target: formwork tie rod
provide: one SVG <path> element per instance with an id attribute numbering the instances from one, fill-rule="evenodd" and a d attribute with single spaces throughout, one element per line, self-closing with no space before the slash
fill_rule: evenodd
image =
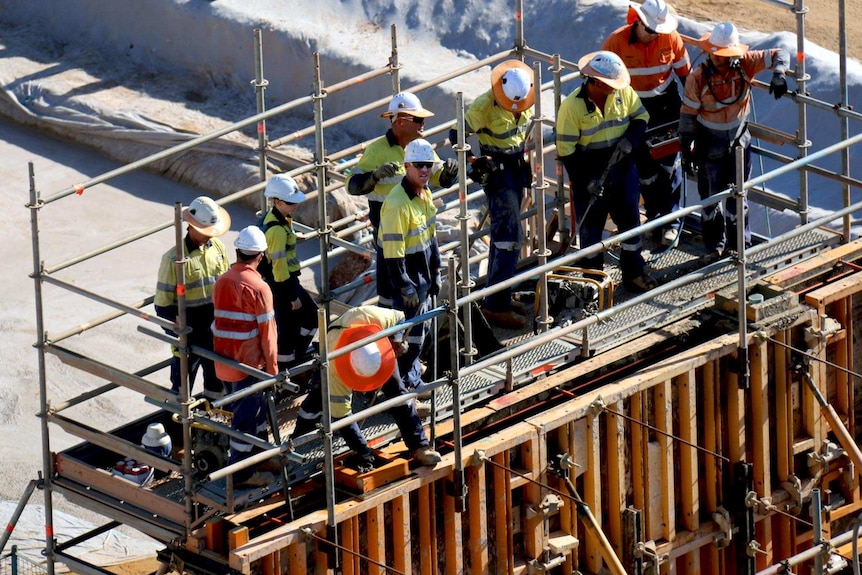
<path id="1" fill-rule="evenodd" d="M 830 367 L 832 367 L 847 374 L 857 378 L 862 379 L 862 375 L 847 368 L 824 359 L 812 354 L 768 336 L 765 336 L 765 339 L 787 349 L 795 352 L 808 359 L 820 362 Z"/>
<path id="2" fill-rule="evenodd" d="M 320 536 L 312 530 L 308 528 L 302 530 L 304 535 L 309 538 L 320 542 L 341 551 L 365 560 L 372 564 L 387 570 L 398 575 L 406 575 L 405 573 L 395 568 L 376 561 L 367 556 L 352 550 Z"/>

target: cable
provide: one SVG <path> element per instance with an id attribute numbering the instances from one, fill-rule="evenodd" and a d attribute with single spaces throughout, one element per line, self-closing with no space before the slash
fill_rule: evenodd
<path id="1" fill-rule="evenodd" d="M 766 335 L 766 340 L 773 342 L 785 348 L 796 352 L 810 359 L 821 362 L 840 371 L 857 378 L 862 379 L 862 374 L 853 371 L 829 361 L 810 354 L 807 352 L 780 341 Z"/>

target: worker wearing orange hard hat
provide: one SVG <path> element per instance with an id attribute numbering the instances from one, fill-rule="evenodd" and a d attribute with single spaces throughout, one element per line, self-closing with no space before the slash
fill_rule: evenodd
<path id="1" fill-rule="evenodd" d="M 643 3 L 630 3 L 627 24 L 612 32 L 605 41 L 602 48 L 618 54 L 628 70 L 632 86 L 649 114 L 648 133 L 655 142 L 676 137 L 681 100 L 680 93 L 691 68 L 689 58 L 681 36 L 677 31 L 678 22 L 673 8 L 664 0 L 643 0 Z M 672 150 L 654 158 L 645 146 L 635 152 L 641 194 L 648 219 L 652 220 L 678 210 L 681 195 L 682 177 L 679 154 Z M 662 244 L 671 245 L 676 243 L 679 231 L 679 221 L 659 230 Z"/>
<path id="2" fill-rule="evenodd" d="M 509 60 L 495 66 L 491 72 L 491 89 L 478 97 L 469 106 L 465 115 L 465 128 L 467 135 L 475 133 L 479 142 L 479 155 L 468 154 L 470 177 L 484 187 L 490 221 L 490 245 L 488 259 L 487 285 L 492 286 L 508 279 L 515 275 L 523 239 L 520 217 L 524 188 L 531 185 L 532 173 L 525 154 L 528 127 L 532 118 L 535 95 L 532 68 L 517 60 Z M 482 305 L 482 312 L 489 323 L 501 327 L 519 329 L 526 325 L 527 306 L 512 300 L 512 289 L 508 288 L 486 297 Z M 449 137 L 452 142 L 457 142 L 457 131 L 453 128 Z"/>
<path id="3" fill-rule="evenodd" d="M 788 51 L 783 49 L 753 50 L 741 43 L 738 31 L 731 22 L 722 22 L 700 38 L 700 45 L 708 55 L 706 62 L 694 69 L 687 79 L 680 114 L 680 141 L 683 163 L 688 173 L 697 172 L 698 195 L 703 199 L 723 191 L 736 183 L 735 146 L 741 146 L 744 151 L 744 172 L 747 180 L 751 170 L 750 135 L 747 122 L 751 103 L 751 85 L 756 74 L 767 69 L 773 71 L 769 92 L 778 100 L 788 91 L 785 74 L 790 62 Z M 709 263 L 722 257 L 725 251 L 737 249 L 737 224 L 736 201 L 728 201 L 726 208 L 720 203 L 705 207 L 702 213 L 702 230 L 706 253 L 703 263 Z M 746 209 L 743 218 L 745 243 L 750 244 L 751 238 Z"/>
<path id="4" fill-rule="evenodd" d="M 407 347 L 402 331 L 391 336 L 382 338 L 333 359 L 329 373 L 329 404 L 332 420 L 349 416 L 352 412 L 353 392 L 372 392 L 380 389 L 387 399 L 406 394 L 407 390 L 398 371 L 397 358 Z M 330 324 L 327 333 L 327 345 L 330 350 L 337 350 L 395 326 L 404 319 L 404 312 L 373 306 L 360 306 L 349 310 Z M 395 420 L 404 441 L 414 458 L 423 465 L 433 466 L 442 459 L 430 445 L 414 406 L 413 401 L 393 407 L 388 410 Z M 300 406 L 295 429 L 290 436 L 292 440 L 313 430 L 322 415 L 322 399 L 319 377 L 316 377 L 308 394 Z M 347 462 L 348 466 L 363 472 L 373 470 L 375 459 L 358 425 L 354 423 L 340 430 L 341 435 L 354 454 Z"/>

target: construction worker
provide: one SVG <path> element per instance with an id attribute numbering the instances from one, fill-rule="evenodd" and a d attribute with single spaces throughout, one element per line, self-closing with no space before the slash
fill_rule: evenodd
<path id="1" fill-rule="evenodd" d="M 431 298 L 440 292 L 440 258 L 436 234 L 436 210 L 428 185 L 436 157 L 432 145 L 423 139 L 417 139 L 408 144 L 405 150 L 404 163 L 407 175 L 391 190 L 382 206 L 379 236 L 393 299 L 393 308 L 404 312 L 406 318 L 411 319 L 430 310 Z M 428 328 L 428 321 L 411 327 L 407 335 L 408 351 L 398 358 L 400 372 L 408 390 L 420 386 L 422 372 L 419 357 Z"/>
<path id="2" fill-rule="evenodd" d="M 279 369 L 284 370 L 305 360 L 310 343 L 317 331 L 317 305 L 300 283 L 300 261 L 296 252 L 297 241 L 292 218 L 298 206 L 307 197 L 299 189 L 294 179 L 286 174 L 279 174 L 272 177 L 267 183 L 264 194 L 273 203 L 262 222 L 268 245 L 266 254 L 271 266 L 270 284 L 273 292 L 278 329 Z"/>
<path id="3" fill-rule="evenodd" d="M 236 262 L 216 282 L 213 297 L 215 310 L 213 327 L 214 349 L 217 354 L 273 375 L 277 375 L 277 334 L 271 289 L 256 270 L 267 249 L 267 242 L 263 232 L 256 226 L 249 226 L 241 230 L 234 244 L 236 251 Z M 228 409 L 232 412 L 231 426 L 234 430 L 265 439 L 267 435 L 265 403 L 261 392 L 234 401 Z M 229 388 L 231 394 L 257 382 L 256 378 L 225 364 L 217 363 L 216 370 L 219 377 Z M 246 468 L 233 475 L 235 487 L 244 488 L 259 487 L 271 483 L 276 477 L 270 472 Z M 250 443 L 231 437 L 229 465 L 251 456 L 253 447 Z"/>
<path id="4" fill-rule="evenodd" d="M 187 231 L 183 243 L 185 285 L 180 288 L 185 290 L 186 312 L 186 322 L 191 331 L 188 335 L 188 344 L 212 350 L 213 346 L 211 327 L 213 316 L 212 292 L 217 278 L 228 269 L 229 262 L 225 246 L 218 238 L 230 229 L 231 219 L 226 210 L 218 205 L 210 197 L 200 196 L 182 209 L 182 218 L 187 224 Z M 154 302 L 155 310 L 158 316 L 173 322 L 177 321 L 178 307 L 177 300 L 178 286 L 175 248 L 171 248 L 161 258 Z M 188 367 L 189 390 L 190 394 L 199 367 L 203 371 L 204 396 L 215 399 L 224 395 L 223 385 L 216 375 L 213 361 L 190 353 Z M 171 388 L 177 394 L 180 390 L 180 351 L 174 346 L 170 373 Z M 177 335 L 169 330 L 169 335 Z"/>
<path id="5" fill-rule="evenodd" d="M 708 59 L 692 71 L 686 82 L 680 116 L 680 141 L 684 166 L 689 173 L 696 170 L 699 196 L 703 199 L 727 189 L 736 183 L 735 146 L 741 146 L 744 151 L 744 172 L 747 180 L 751 170 L 750 134 L 747 123 L 751 99 L 751 84 L 756 74 L 767 69 L 773 71 L 769 92 L 778 100 L 787 92 L 785 72 L 789 64 L 789 53 L 783 49 L 759 50 L 748 51 L 748 46 L 741 43 L 737 29 L 731 22 L 721 22 L 699 40 L 701 47 L 708 55 Z M 702 213 L 702 231 L 706 252 L 702 263 L 710 263 L 722 257 L 726 249 L 737 250 L 737 225 L 736 200 L 729 200 L 725 206 L 715 204 L 705 208 Z M 746 202 L 743 224 L 746 245 L 750 245 L 751 234 L 748 222 Z"/>
<path id="6" fill-rule="evenodd" d="M 368 195 L 369 212 L 376 253 L 376 272 L 379 305 L 390 307 L 394 305 L 386 269 L 382 264 L 384 258 L 378 235 L 381 207 L 388 194 L 404 177 L 404 149 L 410 142 L 423 136 L 425 119 L 435 114 L 423 108 L 418 97 L 409 92 L 400 92 L 391 99 L 387 111 L 380 116 L 390 120 L 390 127 L 386 134 L 369 145 L 347 179 L 346 186 L 350 195 Z M 435 161 L 430 180 L 432 184 L 447 188 L 457 181 L 457 162 L 450 158 L 443 163 L 435 153 Z"/>
<path id="7" fill-rule="evenodd" d="M 622 233 L 639 226 L 639 189 L 637 173 L 633 161 L 633 151 L 642 146 L 649 116 L 631 85 L 628 72 L 619 55 L 608 51 L 598 51 L 582 57 L 578 63 L 584 83 L 563 101 L 557 114 L 556 135 L 557 152 L 567 171 L 572 191 L 581 247 L 591 246 L 601 241 L 608 214 Z M 619 260 L 624 287 L 630 291 L 642 292 L 656 287 L 656 281 L 644 272 L 645 263 L 641 253 L 641 238 L 637 236 L 623 241 Z M 580 261 L 585 268 L 602 270 L 603 255 L 599 254 Z"/>
<path id="8" fill-rule="evenodd" d="M 533 115 L 532 107 L 535 99 L 532 70 L 521 61 L 511 60 L 498 65 L 491 71 L 491 89 L 478 97 L 470 104 L 465 116 L 465 129 L 468 134 L 476 133 L 479 143 L 480 156 L 468 155 L 471 179 L 482 184 L 486 197 L 490 222 L 490 244 L 488 257 L 487 286 L 495 285 L 515 275 L 523 238 L 520 218 L 524 187 L 530 186 L 532 179 L 530 167 L 524 156 L 528 125 Z M 482 313 L 490 324 L 505 328 L 520 329 L 526 325 L 525 315 L 529 310 L 528 306 L 513 300 L 511 287 L 484 298 Z M 452 142 L 457 142 L 457 133 L 453 128 L 449 137 Z"/>
<path id="9" fill-rule="evenodd" d="M 605 41 L 601 49 L 619 54 L 629 73 L 631 84 L 649 114 L 648 129 L 655 133 L 656 138 L 669 138 L 676 135 L 681 101 L 680 92 L 691 69 L 687 51 L 677 29 L 678 21 L 672 8 L 663 0 L 644 0 L 643 4 L 630 3 L 627 24 L 614 31 Z M 650 221 L 679 209 L 682 183 L 682 172 L 678 153 L 670 153 L 655 160 L 645 145 L 635 152 L 641 192 L 647 217 Z M 662 244 L 668 246 L 676 243 L 680 227 L 679 222 L 673 222 L 660 231 Z M 681 82 L 678 87 L 675 77 Z"/>
<path id="10" fill-rule="evenodd" d="M 335 420 L 352 415 L 352 391 L 369 392 L 380 389 L 387 400 L 407 393 L 398 369 L 397 358 L 408 349 L 402 331 L 387 338 L 383 338 L 332 360 L 329 372 L 329 401 L 331 417 Z M 405 317 L 402 311 L 372 306 L 360 306 L 349 310 L 330 324 L 326 336 L 328 349 L 335 350 L 397 325 Z M 413 403 L 409 402 L 389 409 L 401 433 L 403 440 L 415 459 L 425 466 L 433 466 L 441 460 L 440 454 L 431 448 Z M 322 399 L 319 376 L 312 383 L 312 388 L 300 406 L 295 428 L 291 435 L 292 440 L 313 430 L 322 415 Z M 354 454 L 346 463 L 350 467 L 362 472 L 373 470 L 375 459 L 356 422 L 340 430 L 342 437 Z"/>

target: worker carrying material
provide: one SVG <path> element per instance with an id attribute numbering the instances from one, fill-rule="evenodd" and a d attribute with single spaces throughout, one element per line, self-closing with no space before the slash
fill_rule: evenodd
<path id="1" fill-rule="evenodd" d="M 368 392 L 380 389 L 387 400 L 407 393 L 398 368 L 397 358 L 407 350 L 403 331 L 387 338 L 383 338 L 333 360 L 329 374 L 329 401 L 331 416 L 334 421 L 352 414 L 353 391 Z M 404 319 L 404 312 L 373 306 L 360 306 L 347 311 L 331 323 L 326 335 L 328 349 L 335 350 L 395 326 Z M 403 440 L 415 459 L 423 465 L 432 466 L 442 460 L 438 452 L 432 450 L 412 401 L 389 409 L 401 433 Z M 319 373 L 313 379 L 312 388 L 300 406 L 296 426 L 291 436 L 292 440 L 313 430 L 322 415 L 322 398 Z M 341 435 L 354 455 L 347 459 L 347 465 L 361 472 L 373 470 L 375 459 L 356 422 L 340 430 Z"/>
<path id="2" fill-rule="evenodd" d="M 227 211 L 209 197 L 201 196 L 194 199 L 189 206 L 182 208 L 182 218 L 187 224 L 187 231 L 183 243 L 185 287 L 186 323 L 191 330 L 188 336 L 188 344 L 211 350 L 213 346 L 211 327 L 213 320 L 213 309 L 212 294 L 217 278 L 227 271 L 229 264 L 226 247 L 218 238 L 230 229 L 231 219 Z M 176 323 L 178 311 L 177 296 L 178 285 L 175 248 L 171 248 L 161 258 L 154 302 L 155 312 L 160 317 Z M 212 360 L 190 353 L 188 363 L 189 394 L 191 393 L 199 367 L 203 373 L 204 395 L 209 398 L 216 399 L 224 395 L 223 385 L 216 375 L 215 367 Z M 172 346 L 173 357 L 170 370 L 171 389 L 176 393 L 180 393 L 180 351 Z M 177 335 L 169 331 L 169 335 Z"/>
<path id="3" fill-rule="evenodd" d="M 509 60 L 498 65 L 491 71 L 491 89 L 474 100 L 467 109 L 465 116 L 465 128 L 467 135 L 476 133 L 479 143 L 480 156 L 467 152 L 471 178 L 482 185 L 485 192 L 490 220 L 490 245 L 488 257 L 487 285 L 491 286 L 515 276 L 523 238 L 523 232 L 520 224 L 521 204 L 525 188 L 531 185 L 532 173 L 524 154 L 528 127 L 533 115 L 532 107 L 535 99 L 532 70 L 525 64 L 517 60 Z M 524 316 L 529 309 L 519 302 L 513 300 L 511 287 L 484 298 L 482 311 L 489 323 L 501 327 L 519 329 L 527 325 Z M 452 129 L 449 136 L 450 141 L 458 142 L 457 130 Z"/>
<path id="4" fill-rule="evenodd" d="M 642 146 L 649 116 L 636 92 L 630 87 L 630 76 L 620 57 L 611 51 L 598 51 L 582 57 L 578 64 L 585 82 L 562 102 L 557 117 L 556 134 L 557 152 L 569 176 L 575 210 L 579 223 L 578 233 L 581 247 L 586 247 L 600 242 L 609 214 L 621 233 L 639 226 L 639 185 L 632 152 Z M 637 236 L 623 241 L 620 262 L 624 287 L 635 292 L 644 292 L 656 286 L 656 281 L 645 272 L 645 263 L 641 253 L 641 238 Z M 603 253 L 580 260 L 584 268 L 601 270 L 603 266 Z"/>
<path id="5" fill-rule="evenodd" d="M 266 255 L 270 263 L 272 276 L 268 278 L 273 294 L 278 331 L 279 369 L 283 370 L 303 362 L 308 354 L 309 345 L 317 331 L 317 305 L 300 282 L 301 264 L 297 254 L 297 238 L 294 230 L 292 217 L 298 206 L 307 197 L 299 189 L 294 179 L 286 174 L 279 174 L 272 177 L 267 183 L 264 194 L 272 203 L 272 207 L 263 219 L 262 227 L 265 231 L 267 244 Z"/>
<path id="6" fill-rule="evenodd" d="M 380 115 L 390 120 L 390 127 L 386 134 L 370 144 L 348 177 L 346 187 L 350 195 L 367 195 L 376 253 L 376 271 L 379 305 L 392 308 L 393 302 L 387 270 L 383 263 L 382 243 L 378 235 L 382 205 L 391 190 L 400 183 L 405 174 L 404 161 L 405 148 L 410 142 L 423 137 L 426 119 L 435 114 L 423 108 L 419 97 L 409 92 L 400 92 L 391 99 L 387 111 Z M 454 184 L 458 177 L 457 162 L 451 158 L 443 162 L 435 152 L 430 181 L 434 185 L 448 188 Z"/>
<path id="7" fill-rule="evenodd" d="M 699 197 L 703 199 L 727 189 L 736 183 L 735 146 L 741 146 L 744 151 L 744 171 L 746 180 L 751 172 L 751 137 L 747 122 L 751 104 L 751 85 L 755 74 L 767 69 L 773 72 L 769 91 L 777 100 L 787 92 L 785 72 L 789 64 L 789 54 L 785 49 L 748 50 L 748 46 L 741 43 L 736 27 L 731 22 L 721 22 L 699 40 L 701 46 L 708 55 L 706 62 L 694 69 L 686 82 L 680 117 L 680 140 L 683 162 L 688 172 L 696 171 Z M 735 201 L 728 201 L 726 206 L 715 204 L 704 208 L 702 214 L 704 243 L 707 251 L 703 263 L 709 263 L 722 257 L 726 250 L 737 250 L 736 228 L 738 218 Z M 750 244 L 751 234 L 748 222 L 746 200 L 743 220 L 745 243 Z"/>
<path id="8" fill-rule="evenodd" d="M 277 334 L 271 289 L 258 272 L 257 268 L 267 248 L 266 238 L 258 226 L 249 226 L 240 231 L 235 243 L 237 261 L 216 282 L 213 297 L 215 310 L 213 327 L 214 349 L 217 354 L 273 375 L 277 375 Z M 262 393 L 253 393 L 232 403 L 226 408 L 233 413 L 231 426 L 234 430 L 268 440 L 266 409 Z M 256 378 L 225 364 L 216 363 L 218 377 L 229 386 L 230 393 L 235 393 L 257 382 Z M 272 473 L 246 468 L 233 475 L 235 487 L 248 488 L 268 485 L 276 478 Z M 231 437 L 229 464 L 235 463 L 252 455 L 252 444 Z"/>
<path id="9" fill-rule="evenodd" d="M 648 130 L 655 133 L 656 138 L 676 136 L 681 100 L 680 93 L 691 68 L 686 48 L 677 29 L 678 22 L 673 9 L 663 0 L 645 0 L 642 4 L 630 3 L 627 24 L 612 32 L 601 47 L 620 56 L 630 75 L 631 85 L 649 114 Z M 635 160 L 647 219 L 652 220 L 676 211 L 679 207 L 683 179 L 679 153 L 671 153 L 655 159 L 646 145 L 635 150 Z M 680 222 L 672 222 L 662 230 L 657 230 L 664 245 L 673 245 L 677 240 Z"/>

